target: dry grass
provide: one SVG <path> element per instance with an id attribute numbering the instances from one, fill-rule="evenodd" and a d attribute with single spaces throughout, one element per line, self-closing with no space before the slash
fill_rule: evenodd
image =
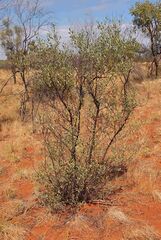
<path id="1" fill-rule="evenodd" d="M 6 222 L 2 222 L 2 224 L 0 221 L 0 240 L 23 240 L 25 239 L 26 231 L 24 228 L 18 225 Z"/>
<path id="2" fill-rule="evenodd" d="M 130 224 L 131 222 L 130 218 L 122 211 L 118 208 L 114 207 L 110 208 L 107 214 L 108 217 L 113 219 L 122 224 Z"/>
<path id="3" fill-rule="evenodd" d="M 10 184 L 8 185 L 5 187 L 4 187 L 2 195 L 3 195 L 6 200 L 9 200 L 17 198 L 16 197 L 16 189 Z"/>
<path id="4" fill-rule="evenodd" d="M 114 220 L 114 224 L 113 221 L 110 227 L 109 225 L 109 229 L 108 228 L 107 230 L 105 226 L 105 232 L 109 230 L 109 234 L 111 233 L 111 234 L 115 232 L 117 228 L 117 231 L 121 232 L 122 238 L 119 239 L 126 240 L 160 240 L 160 236 L 159 233 L 157 233 L 153 227 L 149 225 L 147 225 L 145 221 L 139 221 L 125 214 L 120 208 L 112 207 L 111 207 L 106 215 L 106 221 L 107 223 L 111 221 L 111 219 Z"/>
<path id="5" fill-rule="evenodd" d="M 153 228 L 147 225 L 143 226 L 131 225 L 133 226 L 128 227 L 124 233 L 123 236 L 124 234 L 123 240 L 160 240 L 160 236 L 157 234 Z"/>
<path id="6" fill-rule="evenodd" d="M 21 169 L 17 169 L 15 173 L 13 174 L 12 181 L 19 180 L 32 180 L 34 177 L 35 172 L 31 169 L 27 168 L 28 169 L 22 168 Z"/>
<path id="7" fill-rule="evenodd" d="M 18 163 L 20 161 L 20 157 L 17 152 L 18 152 L 18 144 L 16 148 L 16 143 L 12 142 L 8 142 L 10 143 L 6 143 L 3 148 L 3 152 L 1 153 L 1 157 L 2 157 L 7 160 L 11 163 Z"/>
<path id="8" fill-rule="evenodd" d="M 105 240 L 110 239 L 114 240 L 116 236 L 120 236 L 119 238 L 117 237 L 117 239 L 124 240 L 159 240 L 160 236 L 158 232 L 151 226 L 146 223 L 146 221 L 140 221 L 125 214 L 123 210 L 121 208 L 115 207 L 110 207 L 107 213 L 103 218 L 102 225 L 103 226 L 102 231 L 102 238 L 99 238 Z"/>
<path id="9" fill-rule="evenodd" d="M 97 240 L 99 235 L 98 231 L 91 226 L 87 218 L 84 216 L 80 214 L 76 214 L 78 215 L 74 215 L 74 217 L 72 217 L 70 221 L 68 221 L 64 229 L 64 239 L 71 239 L 69 240 L 76 239 L 80 239 L 87 240 L 91 239 L 93 240 Z M 89 237 L 90 235 L 90 239 Z"/>
<path id="10" fill-rule="evenodd" d="M 0 167 L 0 176 L 2 176 L 5 172 L 5 167 L 1 166 Z"/>
<path id="11" fill-rule="evenodd" d="M 146 78 L 147 80 L 147 72 L 144 66 L 143 66 L 139 64 L 135 64 L 135 66 L 131 74 L 130 80 L 133 82 L 138 83 L 142 83 Z"/>
<path id="12" fill-rule="evenodd" d="M 161 202 L 161 191 L 157 190 L 154 190 L 152 193 L 152 194 L 154 201 Z"/>
<path id="13" fill-rule="evenodd" d="M 141 160 L 135 164 L 132 169 L 130 169 L 128 174 L 128 178 L 131 179 L 137 188 L 137 190 L 145 194 L 152 194 L 153 190 L 157 188 L 156 187 L 160 181 L 161 179 L 161 170 L 159 169 L 158 168 L 156 164 L 151 161 L 143 161 Z"/>
<path id="14" fill-rule="evenodd" d="M 0 208 L 0 213 L 1 211 L 0 217 L 1 219 L 6 220 L 11 220 L 11 219 L 24 213 L 26 207 L 25 203 L 22 200 L 16 199 L 12 200 L 11 200 L 3 204 L 2 205 Z"/>

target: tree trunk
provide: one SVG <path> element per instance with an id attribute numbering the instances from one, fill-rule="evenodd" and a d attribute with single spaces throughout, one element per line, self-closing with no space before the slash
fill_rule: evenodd
<path id="1" fill-rule="evenodd" d="M 25 71 L 23 71 L 19 74 L 21 74 L 21 78 L 24 85 L 25 92 L 26 96 L 26 101 L 30 100 L 29 99 L 29 96 L 28 87 L 25 76 Z"/>
<path id="2" fill-rule="evenodd" d="M 12 72 L 14 83 L 15 85 L 17 82 L 16 75 L 16 71 L 14 66 L 12 66 Z"/>
<path id="3" fill-rule="evenodd" d="M 21 102 L 20 113 L 22 120 L 23 121 L 24 121 L 27 111 L 27 103 L 28 103 L 30 98 L 29 96 L 28 85 L 26 81 L 25 75 L 25 71 L 24 70 L 20 72 L 21 78 L 24 85 L 24 92 Z"/>
<path id="4" fill-rule="evenodd" d="M 155 73 L 156 79 L 158 76 L 158 70 L 159 66 L 158 61 L 156 56 L 154 60 L 155 68 Z"/>

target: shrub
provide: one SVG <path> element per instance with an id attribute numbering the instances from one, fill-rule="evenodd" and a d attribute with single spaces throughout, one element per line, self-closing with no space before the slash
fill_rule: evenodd
<path id="1" fill-rule="evenodd" d="M 44 107 L 40 115 L 41 124 L 43 128 L 44 138 L 48 157 L 42 171 L 39 175 L 39 181 L 46 187 L 43 196 L 44 202 L 54 208 L 59 205 L 75 205 L 81 202 L 87 202 L 100 197 L 103 193 L 103 187 L 107 181 L 126 172 L 126 164 L 124 158 L 117 159 L 111 154 L 120 134 L 124 129 L 136 105 L 134 97 L 134 93 L 129 81 L 131 72 L 133 68 L 133 62 L 137 45 L 134 38 L 130 35 L 123 36 L 120 23 L 110 23 L 105 21 L 104 23 L 99 23 L 96 28 L 91 26 L 84 28 L 77 32 L 70 30 L 71 47 L 61 46 L 58 38 L 54 30 L 53 34 L 49 36 L 47 43 L 38 42 L 38 49 L 36 59 L 40 60 L 36 68 L 36 75 L 34 79 L 35 90 L 33 93 L 41 92 L 43 96 L 41 100 Z M 119 138 L 119 146 L 121 142 Z"/>
<path id="2" fill-rule="evenodd" d="M 41 196 L 41 200 L 54 209 L 68 205 L 76 205 L 82 202 L 89 202 L 93 200 L 97 197 L 101 197 L 100 193 L 101 194 L 104 186 L 107 173 L 106 165 L 101 164 L 94 162 L 90 164 L 85 165 L 81 164 L 75 165 L 73 161 L 69 161 L 61 167 L 59 164 L 58 168 L 53 170 L 52 166 L 47 165 L 47 169 L 43 169 L 43 170 L 39 176 L 40 183 L 45 186 L 45 190 Z"/>

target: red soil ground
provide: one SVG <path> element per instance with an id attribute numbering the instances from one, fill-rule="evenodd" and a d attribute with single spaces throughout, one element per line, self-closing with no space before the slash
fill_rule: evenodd
<path id="1" fill-rule="evenodd" d="M 141 94 L 148 92 L 148 97 L 147 101 L 143 101 L 142 105 L 138 106 L 134 114 L 133 119 L 137 121 L 141 120 L 145 123 L 141 126 L 140 137 L 146 140 L 143 141 L 143 147 L 138 155 L 130 165 L 127 174 L 114 182 L 121 190 L 109 197 L 109 199 L 102 202 L 82 206 L 74 212 L 70 210 L 62 213 L 52 213 L 46 208 L 39 206 L 36 193 L 37 191 L 34 180 L 33 175 L 42 159 L 42 149 L 40 137 L 32 132 L 31 126 L 22 123 L 17 119 L 13 119 L 11 123 L 5 123 L 2 125 L 0 141 L 0 239 L 15 240 L 99 240 L 150 240 L 161 239 L 161 81 L 147 83 L 143 83 L 139 86 Z M 9 117 L 15 110 L 17 106 L 13 107 L 12 112 L 6 110 L 10 103 L 5 101 L 1 106 L 1 118 L 4 114 Z"/>

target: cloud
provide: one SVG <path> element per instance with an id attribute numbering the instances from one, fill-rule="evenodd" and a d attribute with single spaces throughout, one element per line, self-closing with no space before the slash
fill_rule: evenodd
<path id="1" fill-rule="evenodd" d="M 59 36 L 61 36 L 61 42 L 67 42 L 69 39 L 69 25 L 56 25 L 56 31 Z M 47 27 L 42 28 L 39 33 L 41 35 L 39 36 L 45 39 L 47 35 L 51 30 L 51 26 L 47 26 Z"/>
<path id="2" fill-rule="evenodd" d="M 101 1 L 100 3 L 87 8 L 84 10 L 88 13 L 101 11 L 107 9 L 109 3 L 107 2 L 109 1 Z"/>
<path id="3" fill-rule="evenodd" d="M 101 11 L 106 9 L 108 5 L 107 3 L 103 3 L 93 6 L 90 7 L 85 9 L 86 12 L 96 12 Z"/>
<path id="4" fill-rule="evenodd" d="M 92 13 L 97 12 L 103 11 L 108 9 L 108 10 L 113 8 L 117 6 L 121 4 L 121 5 L 124 4 L 130 3 L 130 0 L 114 0 L 116 1 L 112 0 L 101 0 L 103 1 L 98 1 L 100 2 L 92 6 L 85 9 L 85 11 L 89 13 L 94 12 Z"/>
<path id="5" fill-rule="evenodd" d="M 62 42 L 67 42 L 69 39 L 69 26 L 67 25 L 63 25 L 65 26 L 59 26 L 57 27 L 57 31 L 58 33 L 61 37 Z"/>

